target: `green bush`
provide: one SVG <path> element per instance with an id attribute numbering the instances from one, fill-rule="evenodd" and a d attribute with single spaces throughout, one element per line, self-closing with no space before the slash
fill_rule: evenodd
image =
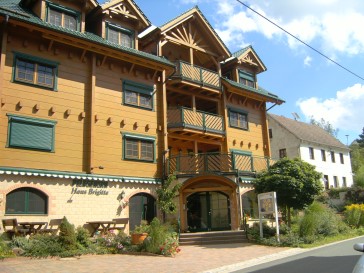
<path id="1" fill-rule="evenodd" d="M 67 250 L 73 250 L 77 249 L 77 239 L 74 225 L 70 224 L 67 219 L 68 218 L 64 217 L 61 223 L 60 228 L 59 237 L 59 241 L 64 249 Z"/>
<path id="2" fill-rule="evenodd" d="M 148 235 L 149 238 L 146 242 L 146 251 L 152 253 L 160 254 L 160 246 L 166 241 L 168 234 L 168 228 L 166 225 L 162 225 L 159 220 L 158 218 L 154 218 L 150 224 L 149 232 Z"/>
<path id="3" fill-rule="evenodd" d="M 36 257 L 38 258 L 51 256 L 52 257 L 57 256 L 61 256 L 64 251 L 64 249 L 61 244 L 57 235 L 48 235 L 38 234 L 29 238 L 29 243 L 24 249 L 25 251 L 24 256 Z"/>
<path id="4" fill-rule="evenodd" d="M 339 216 L 334 212 L 334 210 L 319 202 L 314 202 L 305 210 L 304 215 L 299 224 L 299 233 L 300 237 L 305 238 L 313 238 L 320 235 L 326 236 L 338 234 L 339 232 L 339 226 L 341 226 L 341 220 Z"/>
<path id="5" fill-rule="evenodd" d="M 88 230 L 84 228 L 79 226 L 76 230 L 76 237 L 77 243 L 84 247 L 89 247 L 92 243 L 90 239 L 90 234 Z"/>
<path id="6" fill-rule="evenodd" d="M 13 253 L 10 246 L 1 238 L 0 239 L 0 259 L 2 259 L 13 256 L 15 255 Z"/>

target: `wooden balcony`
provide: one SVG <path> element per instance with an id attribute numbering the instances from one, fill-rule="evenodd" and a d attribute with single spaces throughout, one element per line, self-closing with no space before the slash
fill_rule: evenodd
<path id="1" fill-rule="evenodd" d="M 276 161 L 266 157 L 261 157 L 248 155 L 237 153 L 219 154 L 221 153 L 209 153 L 205 154 L 178 155 L 167 158 L 166 163 L 167 164 L 166 169 L 167 175 L 172 174 L 176 175 L 185 174 L 196 175 L 194 174 L 215 173 L 235 173 L 255 175 L 255 173 L 268 169 Z"/>
<path id="2" fill-rule="evenodd" d="M 189 63 L 182 61 L 176 61 L 176 72 L 173 76 L 174 81 L 181 81 L 185 84 L 191 85 L 193 89 L 194 88 L 200 88 L 212 91 L 215 93 L 220 94 L 221 90 L 221 82 L 220 77 L 218 73 Z"/>
<path id="3" fill-rule="evenodd" d="M 206 133 L 217 134 L 225 137 L 224 121 L 222 116 L 212 114 L 199 111 L 194 111 L 191 109 L 183 107 L 180 107 L 175 109 L 169 109 L 167 113 L 167 117 L 168 129 L 171 129 L 173 131 L 182 131 L 188 129 L 202 133 Z"/>

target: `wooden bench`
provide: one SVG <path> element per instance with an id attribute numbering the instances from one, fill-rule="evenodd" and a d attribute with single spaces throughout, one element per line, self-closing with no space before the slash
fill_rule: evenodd
<path id="1" fill-rule="evenodd" d="M 112 220 L 115 222 L 114 225 L 108 228 L 109 231 L 116 230 L 120 231 L 124 231 L 129 221 L 129 218 L 116 218 Z"/>
<path id="2" fill-rule="evenodd" d="M 18 236 L 19 235 L 25 235 L 30 233 L 30 229 L 24 228 L 22 226 L 18 225 L 17 219 L 16 218 L 12 218 L 10 219 L 2 219 L 2 223 L 5 234 L 6 232 L 11 237 L 14 235 Z"/>
<path id="3" fill-rule="evenodd" d="M 52 218 L 46 226 L 47 227 L 37 230 L 38 233 L 49 233 L 53 235 L 56 235 L 58 232 L 63 219 L 53 219 Z"/>

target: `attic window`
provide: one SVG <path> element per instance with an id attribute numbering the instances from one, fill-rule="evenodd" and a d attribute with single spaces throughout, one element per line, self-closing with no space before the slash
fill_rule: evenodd
<path id="1" fill-rule="evenodd" d="M 250 87 L 255 87 L 255 76 L 252 74 L 242 70 L 239 70 L 239 83 L 243 84 Z"/>
<path id="2" fill-rule="evenodd" d="M 70 9 L 65 7 L 48 2 L 47 3 L 47 22 L 53 25 L 62 27 L 71 30 L 75 30 L 75 31 L 79 30 L 79 19 L 80 15 L 79 12 Z"/>
<path id="3" fill-rule="evenodd" d="M 106 29 L 107 27 L 106 34 L 107 32 L 106 39 L 109 41 L 116 44 L 131 48 L 134 48 L 134 32 L 128 29 L 123 28 L 117 25 L 112 24 L 107 22 Z"/>

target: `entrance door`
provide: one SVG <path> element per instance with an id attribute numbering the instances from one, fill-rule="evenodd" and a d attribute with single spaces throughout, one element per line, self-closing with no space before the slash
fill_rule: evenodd
<path id="1" fill-rule="evenodd" d="M 227 195 L 223 193 L 219 192 L 200 192 L 190 195 L 187 199 L 187 218 L 189 231 L 196 232 L 196 231 L 231 230 L 231 224 L 229 204 L 229 199 Z"/>
<path id="2" fill-rule="evenodd" d="M 134 230 L 135 226 L 136 226 L 140 225 L 142 220 L 146 220 L 149 224 L 153 219 L 155 216 L 156 218 L 156 212 L 155 199 L 151 196 L 147 194 L 143 193 L 140 193 L 130 198 L 129 207 L 130 230 Z"/>

